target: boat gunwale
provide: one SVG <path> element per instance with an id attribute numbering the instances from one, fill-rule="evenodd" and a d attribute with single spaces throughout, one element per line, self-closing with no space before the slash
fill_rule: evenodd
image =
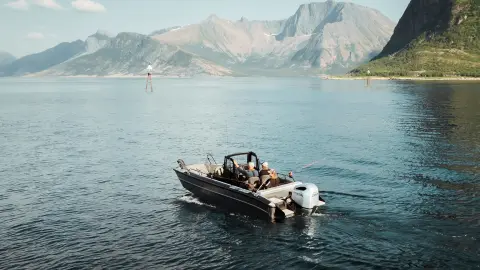
<path id="1" fill-rule="evenodd" d="M 206 177 L 196 173 L 188 173 L 181 171 L 176 168 L 174 168 L 175 171 L 182 174 L 186 176 L 192 177 L 205 183 L 212 184 L 223 189 L 231 191 L 237 194 L 241 194 L 250 198 L 257 200 L 266 205 L 270 207 L 277 207 L 270 205 L 273 203 L 269 199 L 263 196 L 259 193 L 253 192 L 246 189 L 217 180 L 213 178 Z M 230 198 L 230 196 L 224 194 L 220 194 Z M 203 187 L 199 188 L 207 189 Z M 206 189 L 210 191 L 212 190 Z M 217 194 L 219 193 L 213 192 Z"/>
<path id="2" fill-rule="evenodd" d="M 216 181 L 212 183 L 218 184 L 217 183 L 230 186 L 235 187 L 235 190 L 242 190 L 242 193 L 247 194 L 251 194 L 255 197 L 261 197 L 269 201 L 269 197 L 265 196 L 276 192 L 284 189 L 287 187 L 292 187 L 292 192 L 294 188 L 294 187 L 299 184 L 303 184 L 302 182 L 292 181 L 288 183 L 278 186 L 262 190 L 258 190 L 257 192 L 253 192 L 231 184 L 206 176 L 202 175 L 204 174 L 207 175 L 207 173 L 193 169 L 189 168 L 191 169 L 187 171 L 191 174 L 194 174 L 203 178 L 205 178 L 209 180 L 210 181 Z M 191 165 L 187 165 L 187 167 L 192 166 L 205 165 L 206 167 L 206 164 L 189 164 Z M 174 168 L 174 170 L 178 171 L 184 174 L 187 172 L 179 171 L 178 168 Z M 218 164 L 213 164 L 212 165 L 218 166 L 222 166 L 224 165 Z"/>
<path id="3" fill-rule="evenodd" d="M 239 199 L 228 195 L 228 194 L 216 192 L 210 189 L 203 187 L 197 185 L 187 180 L 186 180 L 179 178 L 179 180 L 183 182 L 187 182 L 189 184 L 201 189 L 207 190 L 210 192 L 217 194 L 217 196 L 221 196 L 230 199 L 234 200 L 247 205 L 250 207 L 256 208 L 258 210 L 264 213 L 268 216 L 269 216 L 269 212 L 262 208 L 256 205 L 249 203 L 248 201 Z M 276 205 L 271 202 L 268 203 L 270 204 L 265 204 L 264 202 L 260 201 L 263 205 L 267 206 L 270 208 L 276 208 Z M 183 175 L 190 176 L 182 172 L 176 171 L 183 174 Z M 197 180 L 201 180 L 196 177 L 192 177 Z M 253 197 L 249 196 L 249 198 L 253 198 L 256 199 L 256 197 Z M 237 194 L 240 194 L 240 192 L 237 192 L 233 191 Z M 243 194 L 246 195 L 248 194 Z"/>

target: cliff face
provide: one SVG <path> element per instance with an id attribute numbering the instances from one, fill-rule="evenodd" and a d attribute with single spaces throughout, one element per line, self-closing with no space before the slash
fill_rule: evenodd
<path id="1" fill-rule="evenodd" d="M 437 33 L 445 31 L 448 27 L 452 14 L 452 8 L 455 0 L 412 0 L 403 15 L 399 21 L 390 40 L 379 55 L 375 59 L 390 55 L 402 49 L 413 40 L 417 39 L 420 35 Z"/>
<path id="2" fill-rule="evenodd" d="M 374 54 L 378 54 L 386 43 L 390 37 L 394 27 L 394 23 L 389 19 L 376 10 L 348 3 L 330 3 L 328 11 L 315 29 L 310 39 L 305 47 L 297 52 L 292 59 L 294 63 L 308 67 L 312 66 L 324 69 L 329 69 L 334 73 L 334 69 L 345 72 L 344 68 L 352 67 L 366 61 L 370 60 Z"/>
<path id="3" fill-rule="evenodd" d="M 335 2 L 331 1 L 326 2 L 312 3 L 306 4 L 302 4 L 293 15 L 286 20 L 285 25 L 282 31 L 276 37 L 277 40 L 283 40 L 288 37 L 293 37 L 303 35 L 311 35 L 316 28 L 328 15 L 331 10 L 336 4 Z"/>
<path id="4" fill-rule="evenodd" d="M 86 54 L 90 54 L 95 52 L 107 45 L 111 37 L 106 34 L 99 32 L 96 33 L 88 37 L 85 42 L 86 48 Z"/>
<path id="5" fill-rule="evenodd" d="M 367 64 L 353 70 L 352 74 L 365 75 L 368 69 L 373 75 L 386 76 L 400 75 L 406 76 L 480 76 L 480 0 L 412 0 L 396 27 L 390 40 L 379 55 Z"/>

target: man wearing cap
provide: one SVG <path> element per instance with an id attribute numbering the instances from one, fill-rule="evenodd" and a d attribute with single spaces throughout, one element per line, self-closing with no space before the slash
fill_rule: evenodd
<path id="1" fill-rule="evenodd" d="M 265 176 L 269 176 L 271 178 L 269 179 L 275 180 L 277 179 L 277 175 L 274 169 L 269 169 L 269 167 L 268 162 L 264 162 L 261 164 L 262 168 L 259 173 L 261 179 L 266 179 L 261 183 L 263 184 L 265 180 L 269 178 Z M 271 183 L 272 185 L 272 182 Z"/>
<path id="2" fill-rule="evenodd" d="M 275 170 L 269 168 L 268 162 L 264 162 L 261 164 L 262 168 L 259 174 L 260 176 L 267 175 L 271 176 L 273 179 L 276 174 Z"/>
<path id="3" fill-rule="evenodd" d="M 262 169 L 261 169 L 259 174 L 260 176 L 261 178 L 261 176 L 270 175 L 270 171 L 268 167 L 268 161 L 267 163 L 266 161 L 261 164 Z"/>

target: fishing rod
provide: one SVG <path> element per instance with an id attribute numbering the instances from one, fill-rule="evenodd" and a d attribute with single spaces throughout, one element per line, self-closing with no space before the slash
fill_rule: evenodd
<path id="1" fill-rule="evenodd" d="M 293 171 L 289 171 L 288 175 L 285 175 L 294 180 L 295 181 L 294 177 L 294 173 L 297 173 L 304 169 L 308 168 L 312 166 L 317 163 L 318 163 L 318 161 L 314 161 L 304 166 L 298 170 Z M 276 172 L 273 168 L 272 171 Z M 286 174 L 282 174 L 280 175 L 284 175 Z M 262 163 L 261 161 L 260 164 Z"/>
<path id="2" fill-rule="evenodd" d="M 317 163 L 318 163 L 318 161 L 314 161 L 306 165 L 301 168 L 299 169 L 301 170 L 294 171 L 297 172 L 298 172 L 302 170 L 310 167 Z M 289 171 L 288 176 L 290 178 L 295 182 L 297 181 L 295 180 L 293 174 L 294 176 L 294 173 L 293 171 Z M 325 201 L 319 194 L 319 200 L 325 202 Z"/>

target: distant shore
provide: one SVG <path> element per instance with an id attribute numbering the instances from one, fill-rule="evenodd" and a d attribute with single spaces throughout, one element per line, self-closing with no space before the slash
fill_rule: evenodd
<path id="1" fill-rule="evenodd" d="M 392 81 L 480 81 L 480 77 L 409 77 L 393 76 L 389 77 L 371 76 L 337 76 L 325 75 L 317 76 L 314 75 L 310 76 L 304 76 L 302 77 L 320 78 L 326 80 L 375 80 L 384 81 L 388 80 Z M 142 79 L 146 78 L 146 75 L 118 74 L 104 75 L 50 75 L 29 74 L 20 77 L 29 78 L 75 78 L 142 78 Z M 226 77 L 224 78 L 233 77 L 240 77 L 238 76 L 225 76 L 211 75 L 203 74 L 194 76 L 176 75 L 159 75 L 153 74 L 153 77 L 160 78 L 188 78 L 211 77 Z M 242 77 L 258 77 L 256 76 L 239 76 Z M 273 76 L 274 78 L 279 76 Z M 297 76 L 300 78 L 301 76 Z"/>
<path id="2" fill-rule="evenodd" d="M 145 78 L 147 77 L 146 73 L 145 75 L 115 74 L 111 74 L 113 75 L 43 75 L 26 75 L 21 77 L 40 78 L 50 77 L 63 78 Z M 165 78 L 189 78 L 188 76 L 174 75 L 167 76 L 163 75 L 153 75 L 154 77 Z"/>
<path id="3" fill-rule="evenodd" d="M 324 79 L 329 80 L 368 80 L 366 79 L 375 80 L 385 80 L 406 81 L 480 81 L 480 77 L 406 77 L 394 76 L 390 77 L 368 76 L 325 76 Z"/>
<path id="4" fill-rule="evenodd" d="M 117 74 L 107 75 L 41 75 L 33 74 L 35 75 L 28 74 L 30 75 L 25 75 L 20 77 L 27 78 L 139 78 L 144 79 L 148 76 L 146 74 L 144 75 Z M 157 75 L 153 74 L 152 76 L 158 78 L 196 78 L 193 76 L 171 75 Z M 225 76 L 205 75 L 200 75 L 196 77 L 228 77 L 230 76 Z"/>

